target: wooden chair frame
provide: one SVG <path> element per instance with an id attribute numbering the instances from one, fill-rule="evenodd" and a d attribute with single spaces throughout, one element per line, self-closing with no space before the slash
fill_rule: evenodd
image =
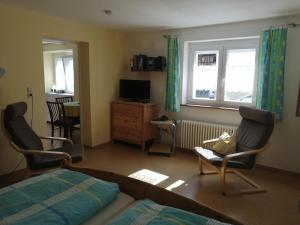
<path id="1" fill-rule="evenodd" d="M 72 163 L 72 159 L 71 155 L 65 152 L 53 151 L 51 151 L 36 149 L 29 150 L 18 147 L 14 142 L 10 142 L 10 144 L 17 152 L 21 153 L 25 156 L 26 155 L 51 155 L 64 156 L 68 163 L 69 164 L 71 165 Z M 30 177 L 33 176 L 38 175 L 46 171 L 49 171 L 49 169 L 46 169 L 32 170 L 27 166 L 27 170 L 26 177 Z M 65 141 L 71 143 L 69 144 L 73 144 L 72 140 L 65 138 L 53 137 L 43 136 L 39 136 L 40 139 L 44 139 L 53 141 L 54 140 L 61 141 Z"/>
<path id="2" fill-rule="evenodd" d="M 248 194 L 266 192 L 266 190 L 249 178 L 235 169 L 227 169 L 227 164 L 229 159 L 237 158 L 243 156 L 256 155 L 266 150 L 272 144 L 268 141 L 262 148 L 254 150 L 252 149 L 247 150 L 243 152 L 240 152 L 227 155 L 223 158 L 222 165 L 219 167 L 216 166 L 211 164 L 210 161 L 200 154 L 198 154 L 199 158 L 198 161 L 199 165 L 200 175 L 220 174 L 218 175 L 220 176 L 221 190 L 223 195 L 229 195 Z M 227 191 L 226 188 L 226 173 L 233 173 L 246 182 L 250 185 L 253 187 L 251 188 L 238 191 Z M 211 139 L 213 140 L 208 140 L 203 142 L 203 145 L 214 142 L 215 142 L 219 139 Z M 213 169 L 213 171 L 204 171 L 203 166 L 203 164 Z"/>

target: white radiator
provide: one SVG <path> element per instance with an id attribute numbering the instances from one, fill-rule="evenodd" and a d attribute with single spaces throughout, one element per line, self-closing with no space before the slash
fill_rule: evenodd
<path id="1" fill-rule="evenodd" d="M 217 138 L 224 132 L 226 132 L 231 135 L 235 133 L 237 128 L 236 126 L 205 122 L 195 121 L 182 120 L 181 122 L 180 129 L 180 147 L 183 149 L 193 149 L 197 146 L 201 146 L 203 141 L 211 139 Z M 212 147 L 214 145 L 212 144 L 208 144 L 208 147 Z"/>

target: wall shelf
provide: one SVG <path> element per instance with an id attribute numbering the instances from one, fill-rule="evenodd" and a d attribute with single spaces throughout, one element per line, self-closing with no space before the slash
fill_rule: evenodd
<path id="1" fill-rule="evenodd" d="M 130 65 L 131 71 L 144 72 L 144 71 L 149 72 L 153 72 L 157 71 L 160 72 L 164 72 L 166 68 L 166 57 L 162 56 L 154 57 L 149 57 L 146 55 L 141 54 L 137 55 L 133 55 L 131 62 L 131 67 Z"/>

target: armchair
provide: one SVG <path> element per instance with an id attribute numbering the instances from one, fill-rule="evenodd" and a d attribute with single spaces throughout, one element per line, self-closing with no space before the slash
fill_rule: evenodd
<path id="1" fill-rule="evenodd" d="M 27 123 L 24 116 L 27 110 L 27 106 L 25 102 L 18 102 L 7 106 L 4 112 L 4 126 L 9 135 L 10 143 L 13 148 L 20 153 L 24 154 L 30 174 L 31 175 L 38 173 L 42 170 L 48 169 L 53 167 L 57 167 L 61 165 L 62 161 L 67 160 L 70 162 L 68 163 L 81 161 L 83 158 L 83 151 L 84 153 L 83 145 L 79 144 L 75 144 L 70 140 L 65 138 L 43 137 L 38 136 Z M 44 148 L 41 139 L 56 140 L 63 141 L 65 144 L 61 147 L 48 150 L 44 150 Z"/>
<path id="2" fill-rule="evenodd" d="M 264 192 L 266 190 L 238 171 L 234 169 L 229 169 L 227 168 L 247 169 L 251 169 L 255 166 L 256 156 L 267 149 L 270 145 L 269 139 L 272 133 L 274 126 L 274 116 L 271 112 L 245 107 L 240 107 L 239 111 L 242 118 L 241 122 L 236 133 L 237 143 L 236 148 L 236 152 L 228 155 L 221 155 L 210 149 L 205 149 L 205 145 L 209 143 L 218 141 L 218 139 L 214 139 L 203 142 L 203 147 L 195 147 L 195 151 L 199 158 L 199 166 L 200 174 L 214 174 L 218 173 L 220 177 L 222 193 L 228 195 L 242 194 Z M 232 192 L 227 191 L 225 185 L 226 177 L 226 173 L 234 173 L 249 184 L 255 188 Z M 210 172 L 203 171 L 203 163 L 214 170 Z"/>

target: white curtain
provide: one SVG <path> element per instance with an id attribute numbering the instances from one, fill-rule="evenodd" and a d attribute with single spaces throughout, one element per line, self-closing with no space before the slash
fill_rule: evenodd
<path id="1" fill-rule="evenodd" d="M 56 89 L 63 90 L 68 93 L 74 93 L 74 73 L 73 60 L 72 56 L 65 56 L 63 57 L 59 57 L 55 58 L 55 69 Z"/>

